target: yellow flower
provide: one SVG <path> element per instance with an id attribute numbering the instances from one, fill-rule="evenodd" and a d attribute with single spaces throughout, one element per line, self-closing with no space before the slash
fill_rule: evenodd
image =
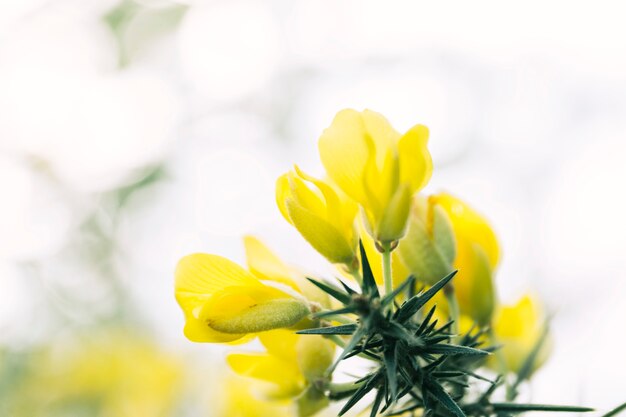
<path id="1" fill-rule="evenodd" d="M 453 270 L 453 265 L 456 255 L 456 244 L 451 221 L 442 207 L 435 203 L 435 199 L 416 196 L 409 222 L 409 227 L 406 235 L 399 245 L 396 251 L 403 262 L 418 280 L 428 285 L 432 285 L 444 277 Z"/>
<path id="2" fill-rule="evenodd" d="M 322 291 L 306 279 L 302 273 L 295 271 L 284 263 L 265 245 L 258 239 L 249 235 L 244 237 L 244 243 L 248 268 L 255 276 L 261 280 L 274 281 L 287 285 L 305 297 L 308 301 L 317 303 L 325 307 L 330 307 L 330 300 L 328 294 Z"/>
<path id="3" fill-rule="evenodd" d="M 277 179 L 276 198 L 279 209 L 287 221 L 291 223 L 314 248 L 331 262 L 344 264 L 350 267 L 354 264 L 357 242 L 357 238 L 354 228 L 354 221 L 357 209 L 357 205 L 343 197 L 330 185 L 323 181 L 312 177 L 304 173 L 296 166 L 293 171 L 283 175 Z"/>
<path id="4" fill-rule="evenodd" d="M 275 387 L 269 394 L 275 398 L 285 398 L 294 397 L 301 393 L 309 383 L 313 382 L 318 378 L 322 378 L 325 371 L 332 363 L 334 351 L 334 345 L 323 337 L 306 335 L 301 336 L 287 330 L 280 329 L 260 334 L 259 339 L 267 351 L 262 353 L 234 353 L 229 355 L 227 360 L 232 369 L 240 375 L 254 378 L 271 383 Z"/>
<path id="5" fill-rule="evenodd" d="M 175 292 L 176 298 L 185 315 L 186 322 L 184 331 L 187 338 L 197 342 L 243 342 L 256 333 L 274 329 L 292 326 L 310 314 L 308 303 L 297 291 L 298 287 L 284 271 L 277 270 L 270 259 L 264 258 L 263 254 L 271 253 L 258 245 L 253 240 L 248 240 L 248 252 L 252 273 L 229 260 L 219 256 L 199 253 L 184 257 L 177 266 L 175 276 Z"/>
<path id="6" fill-rule="evenodd" d="M 461 312 L 468 315 L 480 324 L 488 324 L 493 314 L 496 300 L 493 278 L 494 270 L 499 262 L 500 252 L 496 236 L 489 224 L 484 218 L 465 203 L 452 195 L 442 193 L 431 197 L 432 203 L 442 208 L 450 219 L 454 233 L 456 244 L 456 254 L 454 262 L 454 268 L 460 270 L 453 281 Z"/>
<path id="7" fill-rule="evenodd" d="M 17 405 L 15 415 L 48 415 L 49 410 L 55 410 L 54 415 L 73 415 L 80 410 L 93 417 L 128 416 L 163 417 L 171 415 L 182 393 L 185 372 L 182 360 L 161 350 L 149 340 L 127 330 L 115 329 L 101 332 L 95 335 L 82 335 L 79 340 L 61 341 L 33 358 L 30 364 L 32 375 L 26 375 L 22 381 L 23 391 L 15 394 Z"/>
<path id="8" fill-rule="evenodd" d="M 507 371 L 518 373 L 544 333 L 546 324 L 543 312 L 538 302 L 528 295 L 524 295 L 514 306 L 501 306 L 496 313 L 492 328 L 496 339 L 494 343 L 502 346 L 500 354 Z M 532 371 L 538 369 L 548 358 L 552 348 L 551 338 L 548 335 L 542 343 L 532 367 Z M 489 362 L 490 366 L 497 371 L 502 371 L 502 364 L 498 363 L 497 355 L 493 355 Z"/>
<path id="9" fill-rule="evenodd" d="M 330 126 L 324 131 L 319 140 L 319 150 L 322 162 L 330 178 L 350 197 L 361 205 L 369 232 L 377 242 L 388 243 L 398 240 L 404 233 L 413 195 L 427 184 L 432 172 L 432 160 L 427 148 L 428 130 L 425 126 L 416 125 L 403 135 L 397 132 L 381 114 L 368 110 L 360 112 L 350 109 L 339 111 Z"/>
<path id="10" fill-rule="evenodd" d="M 213 399 L 211 406 L 212 415 L 220 417 L 296 417 L 295 408 L 287 401 L 275 401 L 269 400 L 255 390 L 256 384 L 251 380 L 230 375 L 224 378 L 220 385 L 222 388 L 220 394 Z"/>

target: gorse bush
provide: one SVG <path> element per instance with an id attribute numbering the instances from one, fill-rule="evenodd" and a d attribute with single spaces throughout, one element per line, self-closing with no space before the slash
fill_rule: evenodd
<path id="1" fill-rule="evenodd" d="M 531 410 L 585 412 L 590 408 L 521 403 L 517 402 L 518 389 L 548 358 L 551 348 L 548 322 L 538 301 L 527 294 L 513 307 L 499 304 L 493 279 L 501 256 L 497 238 L 487 221 L 463 201 L 447 193 L 427 196 L 420 193 L 431 177 L 434 166 L 427 146 L 429 133 L 425 126 L 417 125 L 400 135 L 381 114 L 369 111 L 342 110 L 322 134 L 317 145 L 326 174 L 325 180 L 313 177 L 297 167 L 277 179 L 276 200 L 282 214 L 315 250 L 336 266 L 337 276 L 326 279 L 305 277 L 289 268 L 256 238 L 246 237 L 247 269 L 221 256 L 198 253 L 184 257 L 176 268 L 175 293 L 186 319 L 184 333 L 191 341 L 239 344 L 258 338 L 266 351 L 261 353 L 231 353 L 226 360 L 235 373 L 258 380 L 265 403 L 292 404 L 288 414 L 306 417 L 327 409 L 333 402 L 340 402 L 339 416 L 353 409 L 375 415 L 474 416 L 509 416 Z M 348 382 L 335 382 L 338 366 L 349 360 L 361 361 L 365 370 Z M 238 415 L 260 416 L 260 408 L 239 408 Z M 237 393 L 240 399 L 252 394 L 248 388 Z"/>

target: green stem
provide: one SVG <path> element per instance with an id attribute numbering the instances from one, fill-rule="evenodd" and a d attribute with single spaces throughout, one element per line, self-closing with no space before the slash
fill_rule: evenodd
<path id="1" fill-rule="evenodd" d="M 336 321 L 342 324 L 355 324 L 355 320 L 349 318 L 343 315 L 339 314 L 333 314 L 335 315 L 331 315 L 323 317 L 323 319 L 331 321 Z M 321 310 L 320 313 L 327 311 L 328 310 Z"/>
<path id="2" fill-rule="evenodd" d="M 450 317 L 453 322 L 451 328 L 451 332 L 456 335 L 458 335 L 459 329 L 459 324 L 460 312 L 458 302 L 453 285 L 449 283 L 444 288 L 444 292 L 448 304 L 448 308 Z"/>
<path id="3" fill-rule="evenodd" d="M 345 347 L 345 342 L 337 335 L 325 335 L 324 337 L 330 340 L 340 347 L 343 348 Z"/>
<path id="4" fill-rule="evenodd" d="M 328 389 L 332 397 L 334 395 L 339 395 L 345 393 L 355 391 L 366 383 L 364 381 L 356 383 L 355 382 L 337 383 L 328 383 Z"/>
<path id="5" fill-rule="evenodd" d="M 385 243 L 380 246 L 383 248 L 382 255 L 382 260 L 383 278 L 385 290 L 385 294 L 390 294 L 393 290 L 392 270 L 391 257 L 391 251 L 392 251 L 390 243 Z"/>

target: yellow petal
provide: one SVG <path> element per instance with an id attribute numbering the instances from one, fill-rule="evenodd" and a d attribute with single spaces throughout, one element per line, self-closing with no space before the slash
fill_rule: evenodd
<path id="1" fill-rule="evenodd" d="M 351 243 L 347 241 L 345 236 L 331 224 L 323 218 L 318 216 L 299 205 L 295 201 L 288 199 L 287 204 L 288 212 L 293 224 L 303 237 L 321 254 L 333 263 L 340 263 L 351 264 L 354 257 L 354 250 Z"/>
<path id="2" fill-rule="evenodd" d="M 284 322 L 286 326 L 293 324 L 298 315 L 304 316 L 305 307 L 294 304 L 304 304 L 301 300 L 293 301 L 292 296 L 278 289 L 264 285 L 250 273 L 233 262 L 220 256 L 199 253 L 187 256 L 180 260 L 175 273 L 175 296 L 185 315 L 185 334 L 191 341 L 208 342 L 235 342 L 250 332 L 266 330 L 275 326 L 280 327 Z M 274 300 L 291 300 L 279 305 Z"/>
<path id="3" fill-rule="evenodd" d="M 278 385 L 276 396 L 287 397 L 297 395 L 304 388 L 304 378 L 300 373 L 297 367 L 294 363 L 266 353 L 253 354 L 249 353 L 236 353 L 227 355 L 227 361 L 229 365 L 237 374 L 258 379 Z"/>
<path id="4" fill-rule="evenodd" d="M 412 194 L 419 191 L 427 184 L 431 177 L 433 168 L 432 159 L 427 147 L 429 133 L 428 128 L 422 125 L 416 125 L 401 137 L 398 143 L 398 148 L 400 163 L 400 173 L 401 183 L 409 183 Z"/>
<path id="5" fill-rule="evenodd" d="M 286 201 L 290 196 L 291 192 L 290 187 L 288 176 L 290 174 L 283 174 L 277 179 L 276 186 L 276 201 L 280 211 L 284 218 L 290 223 L 292 223 L 288 213 L 286 205 Z"/>
<path id="6" fill-rule="evenodd" d="M 295 363 L 296 359 L 296 347 L 298 340 L 302 337 L 295 333 L 295 331 L 284 329 L 278 329 L 259 334 L 259 340 L 266 349 L 269 354 Z"/>
<path id="7" fill-rule="evenodd" d="M 361 114 L 367 135 L 372 139 L 375 145 L 378 166 L 382 168 L 383 163 L 387 157 L 387 151 L 395 146 L 400 138 L 400 134 L 396 131 L 382 114 L 366 109 Z"/>
<path id="8" fill-rule="evenodd" d="M 336 228 L 344 233 L 346 237 L 352 237 L 354 233 L 353 229 L 357 208 L 356 204 L 344 197 L 343 200 L 340 196 L 340 192 L 328 183 L 311 176 L 300 170 L 298 166 L 294 166 L 296 173 L 302 178 L 314 184 L 324 197 L 326 208 L 325 215 L 320 215 L 325 218 Z"/>
<path id="9" fill-rule="evenodd" d="M 376 153 L 374 141 L 368 137 L 367 141 L 371 149 L 371 153 L 365 168 L 364 175 L 364 190 L 368 200 L 362 203 L 365 209 L 371 213 L 371 217 L 375 219 L 374 223 L 377 225 L 397 192 L 399 183 L 399 167 L 398 156 L 394 145 L 385 150 L 385 158 L 383 163 L 380 167 L 376 161 Z"/>
<path id="10" fill-rule="evenodd" d="M 262 285 L 249 272 L 233 262 L 221 256 L 199 253 L 183 257 L 177 265 L 175 273 L 175 293 L 177 301 L 186 312 L 192 312 L 199 313 L 198 309 L 204 305 L 214 294 L 229 287 L 238 286 L 255 286 Z"/>
<path id="11" fill-rule="evenodd" d="M 381 171 L 389 149 L 394 147 L 400 135 L 394 130 L 386 119 L 380 114 L 367 109 L 360 113 L 351 109 L 341 111 L 337 114 L 330 127 L 325 130 L 321 136 L 318 143 L 321 159 L 326 171 L 333 181 L 349 196 L 364 205 L 368 199 L 364 191 L 364 172 L 369 158 L 373 157 L 379 171 Z"/>
<path id="12" fill-rule="evenodd" d="M 238 341 L 245 337 L 245 334 L 228 334 L 217 331 L 211 328 L 201 320 L 195 317 L 190 313 L 185 313 L 185 321 L 184 334 L 191 342 L 206 343 L 226 343 Z"/>
<path id="13" fill-rule="evenodd" d="M 270 399 L 258 392 L 259 390 L 258 383 L 252 379 L 239 377 L 232 375 L 220 375 L 221 382 L 206 394 L 210 396 L 211 410 L 211 415 L 217 417 L 294 417 L 292 409 L 291 401 L 287 400 L 283 401 L 278 401 L 274 399 Z"/>
<path id="14" fill-rule="evenodd" d="M 351 109 L 341 111 L 337 114 L 329 127 L 325 129 L 318 141 L 319 151 L 321 160 L 328 174 L 337 185 L 348 195 L 357 201 L 361 202 L 365 200 L 362 181 L 363 173 L 369 154 L 369 150 L 365 138 L 367 133 L 365 124 L 359 112 Z"/>
<path id="15" fill-rule="evenodd" d="M 248 235 L 244 237 L 244 244 L 246 253 L 246 257 L 249 270 L 260 279 L 274 281 L 286 284 L 297 291 L 301 291 L 291 277 L 291 273 L 289 269 L 269 248 L 256 238 Z"/>
<path id="16" fill-rule="evenodd" d="M 327 217 L 327 212 L 326 205 L 321 194 L 317 189 L 313 190 L 308 186 L 302 178 L 298 177 L 295 173 L 291 172 L 288 176 L 291 191 L 290 198 L 294 200 L 298 204 L 306 208 L 311 212 L 321 217 Z"/>
<path id="17" fill-rule="evenodd" d="M 376 237 L 379 242 L 390 242 L 398 240 L 403 237 L 405 233 L 411 205 L 412 197 L 411 190 L 403 183 L 396 191 L 393 197 L 389 202 L 379 223 L 377 226 Z"/>
<path id="18" fill-rule="evenodd" d="M 465 250 L 460 253 L 461 258 L 468 258 L 461 261 L 464 269 L 459 271 L 458 277 L 455 278 L 455 287 L 460 309 L 462 313 L 472 317 L 479 325 L 486 325 L 490 323 L 495 307 L 495 290 L 492 270 L 487 256 L 479 245 L 471 245 L 468 249 L 472 253 L 466 256 Z"/>
<path id="19" fill-rule="evenodd" d="M 502 356 L 509 371 L 516 372 L 520 371 L 524 363 L 544 333 L 544 316 L 540 306 L 531 296 L 525 295 L 513 306 L 501 306 L 494 321 L 493 328 L 497 343 L 502 344 Z M 549 334 L 543 342 L 533 365 L 533 370 L 538 369 L 548 358 L 552 348 L 552 342 Z M 489 365 L 499 371 L 497 362 L 490 360 Z"/>
<path id="20" fill-rule="evenodd" d="M 482 216 L 461 200 L 449 194 L 441 193 L 433 197 L 435 202 L 443 207 L 449 215 L 452 222 L 456 237 L 458 242 L 468 241 L 477 244 L 482 247 L 488 258 L 492 268 L 496 268 L 500 254 L 499 247 L 495 233 L 487 221 Z"/>

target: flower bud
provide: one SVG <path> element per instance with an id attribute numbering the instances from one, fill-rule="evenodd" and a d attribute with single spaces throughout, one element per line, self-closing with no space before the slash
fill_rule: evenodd
<path id="1" fill-rule="evenodd" d="M 545 318 L 539 303 L 527 294 L 514 305 L 508 306 L 501 306 L 496 313 L 492 328 L 495 337 L 494 344 L 502 345 L 499 355 L 493 355 L 488 364 L 495 370 L 501 372 L 504 365 L 508 372 L 519 373 L 538 346 L 529 374 L 525 376 L 528 377 L 542 365 L 548 358 L 552 349 L 552 340 L 547 332 Z M 498 356 L 503 363 L 498 363 Z"/>
<path id="2" fill-rule="evenodd" d="M 446 212 L 431 199 L 419 196 L 415 199 L 410 219 L 408 232 L 398 247 L 398 252 L 401 260 L 418 280 L 428 285 L 432 285 L 453 270 L 453 263 L 456 257 L 455 240 L 451 222 Z"/>
<path id="3" fill-rule="evenodd" d="M 294 171 L 283 175 L 277 180 L 276 197 L 277 203 L 282 214 L 316 250 L 331 262 L 351 266 L 355 258 L 357 239 L 354 228 L 354 222 L 357 208 L 354 203 L 342 197 L 330 184 L 307 175 L 296 166 Z"/>
<path id="4" fill-rule="evenodd" d="M 456 253 L 453 266 L 459 271 L 454 280 L 455 291 L 462 314 L 468 315 L 481 325 L 487 325 L 490 321 L 495 307 L 495 291 L 493 277 L 494 271 L 499 259 L 499 247 L 495 234 L 489 224 L 483 217 L 462 201 L 448 194 L 443 193 L 429 197 L 432 203 L 444 210 L 452 225 L 456 243 Z"/>

